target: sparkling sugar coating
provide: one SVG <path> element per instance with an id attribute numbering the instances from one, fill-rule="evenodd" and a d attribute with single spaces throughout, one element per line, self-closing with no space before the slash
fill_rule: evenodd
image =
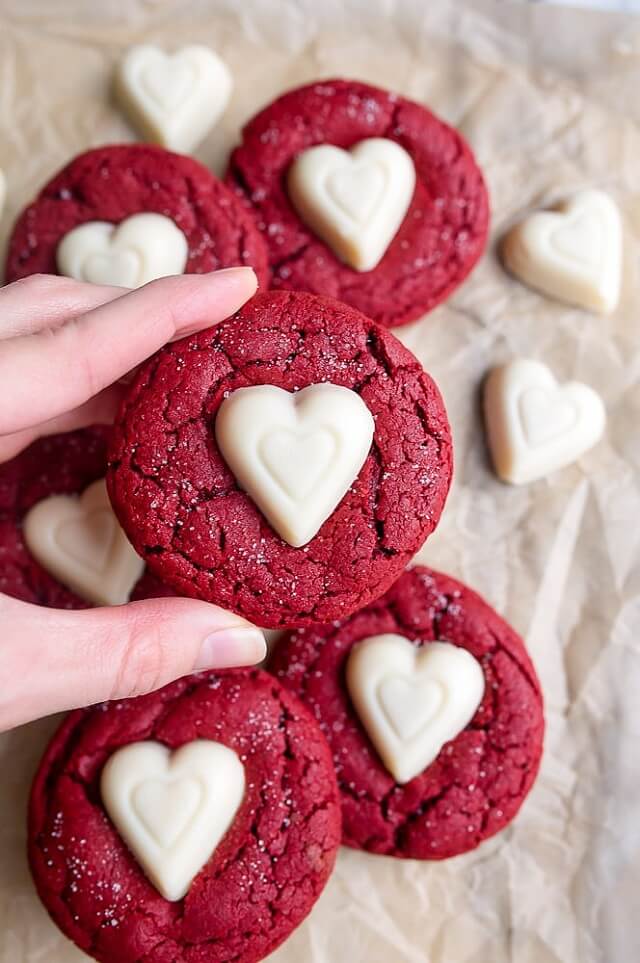
<path id="1" fill-rule="evenodd" d="M 332 749 L 342 800 L 344 844 L 370 852 L 417 859 L 443 859 L 471 850 L 512 821 L 533 785 L 539 767 L 544 730 L 542 695 L 538 679 L 520 636 L 472 590 L 452 578 L 421 566 L 407 570 L 384 597 L 344 621 L 300 630 L 277 645 L 270 667 L 282 683 L 303 699 L 322 726 Z M 467 650 L 481 665 L 485 682 L 484 697 L 469 724 L 455 738 L 445 744 L 434 761 L 407 784 L 399 785 L 383 764 L 360 721 L 346 689 L 345 670 L 350 652 L 362 639 L 390 632 L 427 646 L 434 641 L 446 641 Z"/>
<path id="2" fill-rule="evenodd" d="M 87 608 L 90 603 L 66 587 L 31 554 L 25 541 L 23 522 L 31 507 L 53 495 L 79 495 L 106 473 L 108 428 L 97 426 L 38 440 L 14 458 L 0 466 L 0 592 L 21 600 L 54 608 L 74 609 Z M 139 599 L 175 594 L 146 571 L 134 587 L 130 598 Z"/>
<path id="3" fill-rule="evenodd" d="M 460 134 L 421 105 L 375 87 L 352 80 L 328 80 L 289 91 L 258 113 L 244 128 L 241 144 L 232 154 L 226 180 L 252 205 L 257 223 L 268 245 L 273 287 L 312 292 L 337 297 L 387 327 L 399 325 L 419 317 L 448 297 L 467 276 L 485 249 L 489 222 L 489 201 L 483 176 L 467 143 Z M 303 151 L 323 143 L 347 150 L 368 138 L 386 138 L 398 144 L 409 155 L 415 167 L 416 185 L 407 213 L 378 265 L 362 273 L 343 263 L 330 248 L 298 215 L 288 196 L 286 182 L 292 163 Z"/>
<path id="4" fill-rule="evenodd" d="M 93 220 L 118 224 L 135 214 L 151 212 L 170 218 L 186 238 L 189 250 L 184 273 L 202 273 L 236 265 L 253 266 L 262 285 L 268 277 L 267 254 L 264 242 L 245 206 L 204 166 L 192 158 L 172 153 L 156 146 L 139 144 L 99 147 L 77 156 L 49 182 L 18 218 L 9 243 L 5 277 L 9 281 L 36 273 L 57 274 L 56 253 L 60 240 L 73 229 Z"/>
<path id="5" fill-rule="evenodd" d="M 449 425 L 439 390 L 414 356 L 389 333 L 344 304 L 303 293 L 271 292 L 257 296 L 232 318 L 196 336 L 169 345 L 143 366 L 123 405 L 114 431 L 108 485 L 116 513 L 131 541 L 153 571 L 182 594 L 215 602 L 261 626 L 275 628 L 341 618 L 385 592 L 439 522 L 451 479 L 452 451 Z M 291 393 L 324 381 L 356 391 L 374 418 L 375 428 L 371 450 L 350 489 L 313 538 L 299 549 L 284 542 L 233 476 L 216 443 L 214 425 L 222 401 L 238 388 L 269 384 Z"/>
<path id="6" fill-rule="evenodd" d="M 29 852 L 31 868 L 40 897 L 56 923 L 79 947 L 102 963 L 200 963 L 217 960 L 256 963 L 282 942 L 310 911 L 333 867 L 340 838 L 340 807 L 330 753 L 317 724 L 297 700 L 264 671 L 233 671 L 195 675 L 138 699 L 104 704 L 69 714 L 48 747 L 32 788 L 29 822 Z M 99 779 L 106 760 L 120 747 L 141 740 L 155 740 L 172 750 L 196 739 L 211 740 L 233 749 L 244 767 L 246 786 L 243 800 L 227 833 L 182 900 L 168 903 L 153 887 L 106 815 L 100 801 Z"/>

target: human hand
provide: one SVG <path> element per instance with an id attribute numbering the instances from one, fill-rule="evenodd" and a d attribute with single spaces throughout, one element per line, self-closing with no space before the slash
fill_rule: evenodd
<path id="1" fill-rule="evenodd" d="M 250 268 L 235 268 L 210 274 L 163 278 L 134 291 L 83 284 L 62 277 L 32 276 L 0 289 L 0 462 L 8 460 L 39 437 L 99 423 L 111 423 L 125 389 L 121 379 L 165 343 L 215 324 L 232 314 L 256 292 L 256 277 Z M 178 598 L 151 599 L 111 608 L 96 608 L 83 611 L 59 611 L 24 603 L 0 594 L 0 731 L 50 713 L 110 699 L 125 698 L 153 690 L 175 679 L 200 669 L 253 664 L 265 657 L 263 633 L 242 619 L 208 603 Z"/>

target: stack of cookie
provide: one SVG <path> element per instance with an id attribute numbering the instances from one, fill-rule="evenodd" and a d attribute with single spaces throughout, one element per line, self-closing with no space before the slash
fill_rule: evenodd
<path id="1" fill-rule="evenodd" d="M 77 607 L 173 593 L 214 602 L 263 627 L 285 630 L 266 670 L 201 673 L 141 698 L 81 710 L 68 716 L 47 750 L 32 790 L 29 857 L 39 894 L 59 927 L 92 957 L 105 963 L 257 962 L 282 942 L 309 912 L 331 873 L 339 843 L 391 857 L 442 859 L 471 850 L 512 820 L 535 780 L 543 745 L 541 688 L 520 636 L 473 591 L 448 576 L 409 563 L 439 523 L 452 478 L 452 441 L 445 407 L 436 383 L 389 329 L 417 318 L 444 300 L 465 278 L 484 251 L 490 208 L 482 175 L 464 139 L 422 106 L 358 82 L 335 80 L 289 92 L 252 119 L 231 158 L 225 185 L 191 158 L 146 144 L 99 148 L 77 158 L 51 181 L 18 220 L 8 254 L 7 280 L 42 271 L 133 287 L 164 274 L 209 271 L 238 264 L 254 266 L 262 291 L 227 322 L 167 346 L 139 370 L 113 429 L 95 428 L 38 442 L 0 471 L 3 592 L 45 605 Z M 62 497 L 77 523 L 107 506 L 107 490 L 116 518 L 106 537 L 119 543 L 115 562 L 93 579 L 42 532 L 60 523 L 50 499 Z M 119 82 L 131 109 L 133 69 L 130 63 Z M 183 125 L 175 135 L 184 150 L 192 145 Z"/>

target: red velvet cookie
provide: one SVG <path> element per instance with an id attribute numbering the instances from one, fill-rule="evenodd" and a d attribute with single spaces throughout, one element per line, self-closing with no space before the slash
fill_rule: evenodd
<path id="1" fill-rule="evenodd" d="M 29 815 L 29 858 L 39 896 L 61 930 L 88 954 L 103 963 L 214 963 L 221 961 L 255 963 L 279 945 L 308 914 L 331 874 L 340 840 L 340 805 L 330 752 L 317 724 L 300 702 L 266 673 L 258 670 L 202 674 L 178 681 L 151 695 L 70 713 L 48 747 L 33 785 Z M 184 898 L 171 903 L 153 886 L 107 814 L 103 802 L 103 769 L 114 753 L 129 744 L 149 740 L 174 751 L 195 740 L 210 740 L 234 751 L 244 768 L 244 795 L 225 834 L 193 880 Z M 148 814 L 140 790 L 154 793 L 154 778 L 141 777 L 133 790 L 141 820 Z M 177 772 L 169 785 L 178 790 L 166 813 L 167 823 L 180 816 L 180 779 Z M 187 819 L 187 831 L 199 828 L 201 808 Z"/>
<path id="2" fill-rule="evenodd" d="M 53 178 L 19 217 L 10 239 L 6 267 L 7 281 L 38 273 L 57 273 L 56 253 L 59 243 L 68 232 L 89 221 L 104 221 L 117 224 L 133 215 L 146 212 L 163 215 L 173 220 L 186 237 L 188 250 L 185 273 L 202 273 L 236 265 L 249 265 L 255 269 L 261 283 L 265 283 L 268 273 L 265 244 L 246 208 L 213 174 L 193 158 L 176 154 L 148 144 L 127 144 L 97 148 L 78 156 Z"/>
<path id="3" fill-rule="evenodd" d="M 54 608 L 78 609 L 88 607 L 88 603 L 65 587 L 37 562 L 26 546 L 22 526 L 25 515 L 36 504 L 52 495 L 79 495 L 93 482 L 105 475 L 109 429 L 103 425 L 38 440 L 10 461 L 0 466 L 0 592 L 28 602 Z M 172 591 L 163 585 L 146 570 L 131 594 L 132 599 L 172 595 Z"/>
<path id="4" fill-rule="evenodd" d="M 474 592 L 450 577 L 420 566 L 408 570 L 384 597 L 345 621 L 299 630 L 277 647 L 270 667 L 277 678 L 303 699 L 320 722 L 332 748 L 341 793 L 345 844 L 375 853 L 422 859 L 441 859 L 469 851 L 506 826 L 515 816 L 535 780 L 541 756 L 544 727 L 541 687 L 520 636 Z M 371 698 L 387 709 L 389 724 L 398 727 L 396 749 L 420 752 L 438 720 L 438 685 L 454 690 L 471 663 L 484 677 L 484 694 L 468 724 L 444 744 L 433 761 L 409 781 L 398 782 L 384 764 L 369 734 L 372 730 L 363 709 L 356 713 L 353 696 L 353 657 L 361 658 L 367 647 L 358 644 L 376 639 L 376 662 L 368 667 Z M 397 675 L 374 677 L 380 663 L 379 636 L 399 636 L 410 652 L 405 670 L 396 667 Z M 460 661 L 447 679 L 411 660 L 434 654 L 433 643 L 445 641 Z M 402 702 L 392 703 L 393 689 L 382 688 L 391 685 Z"/>
<path id="5" fill-rule="evenodd" d="M 350 614 L 384 592 L 439 522 L 451 479 L 452 453 L 449 425 L 439 390 L 412 354 L 390 334 L 347 305 L 304 293 L 270 292 L 257 296 L 232 318 L 213 328 L 168 346 L 142 367 L 124 403 L 114 430 L 108 485 L 114 508 L 131 541 L 156 574 L 182 594 L 215 602 L 265 627 L 276 628 L 329 620 Z M 220 407 L 237 390 L 267 385 L 292 402 L 299 390 L 328 383 L 347 394 L 345 407 L 333 413 L 329 429 L 339 433 L 352 401 L 375 423 L 373 442 L 357 476 L 315 536 L 299 548 L 281 538 L 231 472 L 215 439 Z M 299 437 L 313 457 L 315 435 L 302 433 Z M 256 443 L 261 445 L 280 428 L 276 421 Z M 287 471 L 287 455 L 274 471 Z"/>
<path id="6" fill-rule="evenodd" d="M 377 88 L 352 80 L 327 80 L 287 92 L 253 118 L 244 129 L 242 142 L 232 155 L 227 179 L 250 201 L 268 244 L 273 287 L 304 290 L 339 298 L 384 325 L 393 326 L 411 321 L 443 301 L 466 277 L 485 249 L 489 219 L 487 188 L 471 151 L 461 135 L 422 106 Z M 338 259 L 331 249 L 302 220 L 290 202 L 286 179 L 295 157 L 314 145 L 329 144 L 346 150 L 368 138 L 385 138 L 403 147 L 412 160 L 417 174 L 414 195 L 404 219 L 376 268 L 360 273 Z"/>

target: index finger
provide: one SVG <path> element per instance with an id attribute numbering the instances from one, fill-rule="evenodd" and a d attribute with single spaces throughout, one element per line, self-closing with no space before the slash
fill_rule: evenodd
<path id="1" fill-rule="evenodd" d="M 51 419 L 84 403 L 144 360 L 169 341 L 217 323 L 232 314 L 256 292 L 257 280 L 251 268 L 239 267 L 203 275 L 185 275 L 159 279 L 87 312 L 54 329 L 0 341 L 0 435 L 18 431 Z"/>
<path id="2" fill-rule="evenodd" d="M 110 286 L 96 285 L 78 281 L 63 276 L 35 274 L 15 281 L 0 289 L 0 340 L 39 332 L 44 329 L 57 327 L 68 320 L 127 293 L 128 289 Z"/>

